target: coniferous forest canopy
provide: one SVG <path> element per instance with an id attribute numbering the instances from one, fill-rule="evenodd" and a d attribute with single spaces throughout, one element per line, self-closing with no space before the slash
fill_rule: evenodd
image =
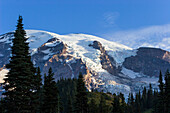
<path id="1" fill-rule="evenodd" d="M 93 90 L 90 92 L 86 89 L 83 76 L 80 72 L 78 79 L 64 79 L 62 78 L 58 81 L 56 83 L 53 77 L 54 75 L 52 68 L 49 68 L 49 71 L 45 75 L 41 75 L 40 67 L 34 67 L 31 61 L 31 57 L 29 53 L 29 46 L 27 42 L 26 33 L 23 27 L 23 22 L 22 24 L 23 17 L 19 16 L 14 36 L 12 50 L 12 54 L 11 58 L 10 63 L 6 65 L 6 68 L 9 69 L 9 72 L 4 79 L 3 88 L 6 91 L 1 95 L 3 95 L 0 102 L 0 113 L 170 113 L 170 73 L 168 69 L 165 74 L 160 71 L 159 80 L 159 91 L 153 89 L 151 83 L 148 90 L 145 86 L 142 90 L 135 94 L 130 93 L 126 100 L 124 96 L 121 92 L 119 94 L 115 94 L 100 92 Z"/>

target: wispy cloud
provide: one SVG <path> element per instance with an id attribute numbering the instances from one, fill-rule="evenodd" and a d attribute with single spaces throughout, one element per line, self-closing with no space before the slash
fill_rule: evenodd
<path id="1" fill-rule="evenodd" d="M 117 12 L 106 12 L 108 13 L 104 13 L 103 18 L 104 16 L 103 20 L 104 18 L 103 23 L 104 21 L 104 26 L 107 27 L 113 27 L 115 25 L 115 21 L 116 21 L 120 14 Z"/>
<path id="2" fill-rule="evenodd" d="M 102 35 L 106 38 L 106 39 L 114 41 L 128 46 L 132 48 L 136 48 L 145 46 L 146 47 L 152 47 L 161 48 L 170 51 L 170 24 L 165 24 L 167 25 L 151 26 L 139 29 L 133 30 L 124 31 L 114 32 L 110 32 Z"/>

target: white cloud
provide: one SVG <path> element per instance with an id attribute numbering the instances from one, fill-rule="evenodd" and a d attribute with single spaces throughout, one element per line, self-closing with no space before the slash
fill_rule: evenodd
<path id="1" fill-rule="evenodd" d="M 106 12 L 108 13 L 104 13 L 103 17 L 104 15 L 104 23 L 105 27 L 111 27 L 115 25 L 115 22 L 118 17 L 119 17 L 119 13 L 117 12 Z"/>
<path id="2" fill-rule="evenodd" d="M 103 35 L 105 38 L 111 40 L 128 46 L 132 48 L 145 47 L 152 47 L 161 48 L 170 51 L 170 24 L 165 24 L 167 25 L 153 26 L 147 27 L 140 29 L 124 31 L 114 32 L 110 32 Z"/>

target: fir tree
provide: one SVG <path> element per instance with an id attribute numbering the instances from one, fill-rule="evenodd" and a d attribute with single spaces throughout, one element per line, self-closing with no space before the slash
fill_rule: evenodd
<path id="1" fill-rule="evenodd" d="M 120 102 L 121 108 L 121 113 L 125 113 L 126 108 L 126 104 L 124 96 L 124 94 L 120 93 L 119 96 L 121 100 L 121 104 Z"/>
<path id="2" fill-rule="evenodd" d="M 59 100 L 58 89 L 55 81 L 54 80 L 53 75 L 55 74 L 52 72 L 52 68 L 50 68 L 48 72 L 48 76 L 44 75 L 44 80 L 43 93 L 44 91 L 43 96 L 43 113 L 60 113 L 60 107 Z"/>
<path id="3" fill-rule="evenodd" d="M 152 88 L 151 84 L 149 84 L 149 89 L 147 93 L 147 109 L 153 108 L 152 107 L 153 103 L 153 99 Z"/>
<path id="4" fill-rule="evenodd" d="M 145 86 L 142 93 L 141 106 L 142 111 L 145 111 L 147 107 L 147 97 L 146 88 Z"/>
<path id="5" fill-rule="evenodd" d="M 140 106 L 141 104 L 141 94 L 140 89 L 138 93 L 139 101 Z"/>
<path id="6" fill-rule="evenodd" d="M 94 99 L 92 98 L 89 105 L 89 113 L 98 113 L 97 105 Z"/>
<path id="7" fill-rule="evenodd" d="M 165 84 L 164 88 L 165 92 L 165 102 L 164 100 L 165 103 L 165 107 L 164 105 L 165 111 L 165 113 L 170 113 L 170 74 L 168 69 L 165 74 Z"/>
<path id="8" fill-rule="evenodd" d="M 135 106 L 134 104 L 135 108 L 135 113 L 141 113 L 140 101 L 140 97 L 138 93 L 136 93 L 135 100 Z"/>
<path id="9" fill-rule="evenodd" d="M 154 89 L 154 96 L 153 105 L 153 109 L 152 113 L 159 113 L 157 110 L 158 98 L 158 91 L 155 91 Z"/>
<path id="10" fill-rule="evenodd" d="M 112 113 L 122 113 L 121 107 L 120 104 L 119 99 L 116 95 L 114 98 L 114 100 L 112 104 Z"/>
<path id="11" fill-rule="evenodd" d="M 0 100 L 0 113 L 5 113 L 5 107 L 3 103 L 3 102 L 4 101 L 2 97 Z"/>
<path id="12" fill-rule="evenodd" d="M 33 96 L 33 100 L 32 104 L 34 112 L 39 113 L 41 112 L 42 104 L 42 78 L 40 77 L 42 77 L 39 66 L 37 69 L 37 71 L 35 77 L 37 79 L 33 79 L 34 81 L 35 86 L 34 87 Z"/>
<path id="13" fill-rule="evenodd" d="M 131 113 L 134 113 L 134 97 L 132 92 L 131 95 L 131 103 L 130 103 L 132 108 L 131 111 Z"/>
<path id="14" fill-rule="evenodd" d="M 159 84 L 159 86 L 158 84 L 160 92 L 159 93 L 158 98 L 157 111 L 159 111 L 159 113 L 164 113 L 164 84 L 162 78 L 162 74 L 160 70 L 159 81 L 158 80 Z"/>
<path id="15" fill-rule="evenodd" d="M 73 113 L 73 106 L 71 96 L 69 94 L 68 99 L 67 107 L 68 105 L 67 112 L 68 113 Z"/>
<path id="16" fill-rule="evenodd" d="M 87 102 L 88 102 L 86 89 L 85 84 L 83 80 L 83 76 L 81 72 L 79 75 L 79 77 L 77 81 L 77 86 L 76 84 L 77 88 L 76 100 L 75 107 L 75 112 L 78 113 L 87 113 L 88 106 Z"/>
<path id="17" fill-rule="evenodd" d="M 7 73 L 4 84 L 4 88 L 6 92 L 2 94 L 5 96 L 4 101 L 5 106 L 7 106 L 6 112 L 11 113 L 31 113 L 32 111 L 32 105 L 31 107 L 32 99 L 32 95 L 34 87 L 34 85 L 33 81 L 36 70 L 33 66 L 33 64 L 31 61 L 31 57 L 29 53 L 29 47 L 27 42 L 26 33 L 23 27 L 22 20 L 23 20 L 21 16 L 20 15 L 18 21 L 17 25 L 17 29 L 15 30 L 14 37 L 16 37 L 12 40 L 13 44 L 12 49 L 12 54 L 11 58 L 10 63 L 5 66 L 9 69 L 8 75 Z"/>
<path id="18" fill-rule="evenodd" d="M 103 94 L 101 94 L 101 96 L 99 106 L 99 112 L 102 113 L 107 113 L 108 109 L 107 104 L 106 106 L 106 101 Z"/>

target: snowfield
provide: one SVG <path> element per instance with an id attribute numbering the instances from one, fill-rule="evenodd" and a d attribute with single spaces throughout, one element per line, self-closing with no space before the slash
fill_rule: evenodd
<path id="1" fill-rule="evenodd" d="M 131 78 L 132 78 L 142 77 L 147 76 L 141 73 L 137 73 L 131 70 L 127 69 L 124 67 L 123 67 L 121 72 L 125 75 Z"/>

